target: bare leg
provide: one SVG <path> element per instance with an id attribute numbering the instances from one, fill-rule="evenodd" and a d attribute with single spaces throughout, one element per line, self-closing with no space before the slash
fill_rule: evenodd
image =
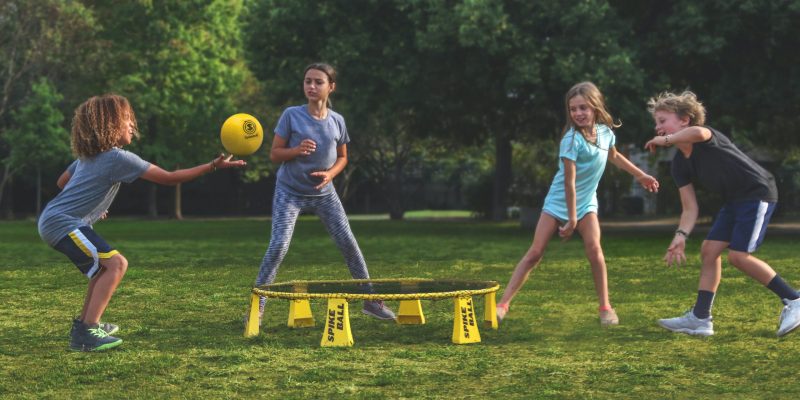
<path id="1" fill-rule="evenodd" d="M 508 304 L 513 298 L 527 280 L 532 270 L 538 265 L 542 258 L 546 247 L 549 240 L 557 230 L 559 225 L 557 220 L 548 214 L 542 212 L 536 227 L 532 244 L 525 254 L 516 266 L 511 278 L 504 291 L 500 304 Z"/>
<path id="2" fill-rule="evenodd" d="M 701 261 L 702 263 L 698 289 L 711 292 L 716 294 L 721 278 L 721 254 L 727 247 L 730 243 L 720 241 L 704 240 L 701 246 Z"/>
<path id="3" fill-rule="evenodd" d="M 601 237 L 601 232 L 598 218 L 595 213 L 588 213 L 579 221 L 576 228 L 583 240 L 585 249 L 585 253 L 591 266 L 593 276 L 594 284 L 598 299 L 598 303 L 601 310 L 611 308 L 609 297 L 607 274 L 607 269 L 600 241 Z"/>
<path id="4" fill-rule="evenodd" d="M 120 254 L 116 254 L 110 258 L 100 260 L 101 270 L 95 278 L 89 283 L 87 296 L 81 316 L 81 320 L 86 324 L 97 324 L 106 308 L 112 296 L 123 277 L 127 269 L 128 264 L 127 259 Z"/>
<path id="5" fill-rule="evenodd" d="M 730 263 L 743 272 L 766 287 L 776 275 L 776 273 L 768 264 L 748 253 L 739 251 L 729 250 L 728 259 Z"/>

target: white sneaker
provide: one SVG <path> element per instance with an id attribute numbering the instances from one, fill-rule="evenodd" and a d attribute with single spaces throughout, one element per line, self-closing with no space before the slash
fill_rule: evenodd
<path id="1" fill-rule="evenodd" d="M 782 299 L 785 305 L 781 313 L 779 324 L 779 328 L 777 332 L 777 337 L 781 337 L 792 331 L 800 325 L 800 298 L 794 300 Z"/>
<path id="2" fill-rule="evenodd" d="M 712 317 L 701 319 L 697 318 L 693 313 L 693 310 L 688 310 L 683 316 L 674 318 L 658 320 L 658 324 L 664 328 L 674 332 L 684 333 L 692 335 L 707 336 L 714 335 Z M 800 304 L 798 304 L 798 311 L 800 311 Z"/>
<path id="3" fill-rule="evenodd" d="M 385 306 L 384 302 L 380 300 L 376 301 L 365 300 L 363 303 L 363 307 L 362 312 L 375 318 L 382 320 L 395 320 L 396 316 L 392 310 Z"/>

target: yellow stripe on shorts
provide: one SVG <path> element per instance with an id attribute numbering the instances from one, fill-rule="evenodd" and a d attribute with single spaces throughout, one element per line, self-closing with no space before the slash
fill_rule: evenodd
<path id="1" fill-rule="evenodd" d="M 112 250 L 112 251 L 106 253 L 100 252 L 98 252 L 98 257 L 101 259 L 108 259 L 120 253 L 116 250 Z"/>
<path id="2" fill-rule="evenodd" d="M 76 232 L 70 232 L 69 235 L 72 239 L 73 241 L 88 257 L 93 258 L 93 256 L 91 252 L 87 247 L 75 233 Z"/>

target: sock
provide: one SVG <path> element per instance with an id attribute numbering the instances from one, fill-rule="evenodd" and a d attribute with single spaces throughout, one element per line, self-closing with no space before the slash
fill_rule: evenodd
<path id="1" fill-rule="evenodd" d="M 767 287 L 782 299 L 794 300 L 800 297 L 796 291 L 777 274 L 769 283 Z"/>
<path id="2" fill-rule="evenodd" d="M 710 312 L 715 294 L 716 293 L 704 290 L 699 290 L 696 303 L 693 309 L 693 313 L 697 318 L 701 319 L 710 318 Z"/>

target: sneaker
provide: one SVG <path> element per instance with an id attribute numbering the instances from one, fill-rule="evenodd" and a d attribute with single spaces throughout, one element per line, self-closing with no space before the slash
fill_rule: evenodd
<path id="1" fill-rule="evenodd" d="M 384 301 L 369 301 L 365 300 L 363 303 L 363 307 L 362 312 L 375 318 L 382 320 L 392 320 L 397 319 L 393 311 L 384 305 Z"/>
<path id="2" fill-rule="evenodd" d="M 110 335 L 115 333 L 119 331 L 119 326 L 110 323 L 100 322 L 98 324 L 104 331 Z M 70 334 L 71 335 L 77 325 L 79 325 L 83 322 L 76 318 L 72 320 L 74 321 L 71 329 Z"/>
<path id="3" fill-rule="evenodd" d="M 800 326 L 800 298 L 794 300 L 782 299 L 785 305 L 781 313 L 779 323 L 779 328 L 777 332 L 777 337 L 782 337 Z"/>
<path id="4" fill-rule="evenodd" d="M 99 324 L 89 325 L 82 323 L 78 323 L 74 328 L 71 334 L 70 349 L 76 351 L 104 351 L 118 346 L 122 343 L 121 339 L 111 336 L 102 329 Z"/>
<path id="5" fill-rule="evenodd" d="M 658 324 L 664 328 L 674 332 L 684 333 L 692 335 L 706 336 L 710 336 L 714 334 L 713 327 L 713 318 L 709 316 L 708 318 L 702 319 L 697 318 L 693 313 L 693 310 L 688 310 L 683 316 L 674 318 L 658 320 Z"/>
<path id="6" fill-rule="evenodd" d="M 498 323 L 503 322 L 502 321 L 508 312 L 509 308 L 509 304 L 507 303 L 505 304 L 497 304 L 496 307 L 496 315 L 497 321 Z"/>
<path id="7" fill-rule="evenodd" d="M 618 325 L 619 321 L 618 317 L 614 309 L 610 308 L 611 309 L 600 311 L 599 316 L 601 326 L 605 327 L 613 325 Z"/>

